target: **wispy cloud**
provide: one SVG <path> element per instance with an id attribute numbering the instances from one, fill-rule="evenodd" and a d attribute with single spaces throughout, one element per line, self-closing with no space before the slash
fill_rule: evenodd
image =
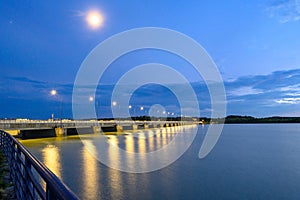
<path id="1" fill-rule="evenodd" d="M 300 102 L 300 98 L 298 97 L 292 97 L 288 98 L 285 98 L 277 100 L 275 100 L 276 103 L 281 104 L 299 104 Z"/>
<path id="2" fill-rule="evenodd" d="M 266 9 L 270 17 L 278 19 L 280 23 L 286 23 L 292 21 L 296 21 L 300 20 L 300 0 L 273 0 L 270 5 L 268 5 L 267 9 Z"/>
<path id="3" fill-rule="evenodd" d="M 250 95 L 261 94 L 262 92 L 262 90 L 258 89 L 254 89 L 253 87 L 249 86 L 245 86 L 241 87 L 228 91 L 228 95 L 237 96 L 243 96 Z"/>
<path id="4" fill-rule="evenodd" d="M 295 84 L 293 85 L 285 86 L 277 89 L 281 90 L 279 91 L 283 91 L 296 92 L 300 92 L 300 84 Z M 290 92 L 289 94 L 291 94 Z"/>
<path id="5" fill-rule="evenodd" d="M 295 96 L 293 97 L 298 96 L 300 97 L 300 93 L 286 93 L 286 96 Z"/>

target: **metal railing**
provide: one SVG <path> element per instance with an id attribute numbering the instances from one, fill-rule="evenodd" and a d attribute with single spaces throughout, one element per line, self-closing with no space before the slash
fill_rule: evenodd
<path id="1" fill-rule="evenodd" d="M 13 181 L 15 188 L 15 192 L 17 199 L 25 199 L 27 200 L 34 199 L 53 200 L 51 199 L 66 200 L 77 200 L 78 198 L 65 184 L 60 181 L 58 177 L 54 174 L 43 164 L 34 156 L 17 140 L 9 134 L 1 130 L 0 131 L 0 149 L 3 153 L 8 163 L 10 170 L 10 175 Z"/>
<path id="2" fill-rule="evenodd" d="M 105 121 L 105 120 L 69 120 L 67 121 L 63 120 L 62 122 L 58 121 L 34 120 L 27 120 L 20 122 L 22 121 L 14 120 L 0 120 L 0 129 L 7 130 L 29 129 L 35 129 L 59 127 L 61 126 L 64 127 L 86 127 L 97 126 L 99 125 L 104 127 L 105 126 L 112 126 L 119 122 L 120 125 L 145 124 L 151 125 L 154 124 L 170 124 L 177 123 L 183 125 L 183 124 L 187 125 L 195 123 L 191 121 L 137 121 L 121 120 L 123 121 L 109 120 Z"/>

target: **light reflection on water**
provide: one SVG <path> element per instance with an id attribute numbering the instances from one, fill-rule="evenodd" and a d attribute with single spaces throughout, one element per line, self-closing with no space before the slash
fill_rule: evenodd
<path id="1" fill-rule="evenodd" d="M 98 190 L 98 183 L 100 174 L 98 173 L 97 164 L 97 160 L 90 154 L 86 148 L 83 148 L 82 151 L 82 161 L 84 166 L 83 169 L 83 184 L 84 190 L 83 199 L 97 199 L 97 194 L 98 193 L 94 192 Z M 90 141 L 85 141 L 85 145 L 89 145 L 89 150 L 93 150 L 96 151 L 93 145 Z M 95 153 L 97 152 L 92 152 Z"/>
<path id="2" fill-rule="evenodd" d="M 56 146 L 51 144 L 49 144 L 41 151 L 43 152 L 44 164 L 55 174 L 59 177 L 61 177 L 61 168 L 60 151 L 59 153 L 60 149 Z"/>
<path id="3" fill-rule="evenodd" d="M 147 187 L 149 181 L 146 174 L 142 174 L 137 178 L 136 174 L 120 172 L 120 171 L 103 166 L 94 156 L 97 156 L 97 149 L 94 142 L 105 136 L 99 134 L 88 134 L 79 136 L 71 136 L 59 138 L 51 138 L 24 140 L 21 142 L 55 174 L 74 190 L 71 185 L 78 184 L 79 190 L 74 192 L 83 199 L 99 199 L 102 195 L 102 198 L 115 199 L 119 199 L 129 195 L 135 196 L 135 192 L 126 190 L 124 192 L 124 182 L 129 182 L 134 185 L 142 183 L 143 187 Z M 141 130 L 128 132 L 124 135 L 107 135 L 109 146 L 108 154 L 110 159 L 110 165 L 117 166 L 122 162 L 126 162 L 132 166 L 137 164 L 134 156 L 129 156 L 121 160 L 119 153 L 115 148 L 118 147 L 122 148 L 128 152 L 137 153 L 141 154 L 143 159 L 147 152 L 154 151 L 161 148 L 169 143 L 175 136 L 177 131 L 187 131 L 195 126 L 188 126 L 183 129 L 182 127 L 175 127 Z M 67 159 L 72 162 L 66 162 L 67 156 L 65 152 L 71 153 L 72 158 Z M 71 171 L 73 167 L 77 169 L 78 174 Z M 147 161 L 145 158 L 141 165 L 147 165 Z M 101 175 L 104 170 L 105 172 L 104 176 Z M 69 180 L 73 175 L 74 179 Z M 75 183 L 76 180 L 81 182 Z M 73 148 L 68 149 L 68 146 Z"/>
<path id="4" fill-rule="evenodd" d="M 89 151 L 96 153 L 95 138 L 101 139 L 101 135 L 82 135 L 81 139 L 90 148 L 86 149 L 78 136 L 71 136 L 63 138 L 52 138 L 21 141 L 34 155 L 44 163 L 60 178 L 82 199 L 200 199 L 298 199 L 300 195 L 300 125 L 283 124 L 275 125 L 226 125 L 218 143 L 210 154 L 205 159 L 199 160 L 198 153 L 208 126 L 198 129 L 197 137 L 186 153 L 175 162 L 167 167 L 154 172 L 138 174 L 121 172 L 110 168 L 100 163 L 91 155 Z M 132 155 L 123 160 L 115 149 L 116 145 L 129 152 L 138 152 L 142 154 L 156 150 L 171 142 L 179 131 L 185 132 L 181 139 L 183 145 L 186 141 L 192 128 L 171 127 L 167 128 L 154 129 L 132 132 L 127 132 L 127 135 L 109 135 L 109 161 L 115 165 L 125 162 L 133 166 L 138 164 Z M 146 158 L 142 165 L 148 165 Z M 162 154 L 160 160 L 166 156 Z"/>
<path id="5" fill-rule="evenodd" d="M 116 199 L 121 196 L 122 196 L 123 191 L 122 190 L 122 185 L 121 172 L 117 170 L 109 170 L 109 175 L 108 173 L 109 179 L 110 181 L 108 182 L 110 187 L 113 192 L 111 194 L 111 199 Z M 109 149 L 109 156 L 111 165 L 116 166 L 120 165 L 120 156 L 118 153 L 118 151 L 115 151 L 116 146 L 118 146 L 118 137 L 116 136 L 109 136 L 109 144 L 110 142 Z"/>

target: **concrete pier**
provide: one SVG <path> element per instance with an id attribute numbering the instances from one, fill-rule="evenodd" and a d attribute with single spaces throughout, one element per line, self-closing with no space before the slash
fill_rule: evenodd
<path id="1" fill-rule="evenodd" d="M 67 135 L 66 134 L 66 132 L 67 130 L 63 128 L 59 127 L 58 127 L 56 128 L 55 129 L 55 133 L 56 137 L 59 137 Z"/>
<path id="2" fill-rule="evenodd" d="M 138 130 L 138 125 L 137 124 L 133 124 L 132 126 L 132 130 Z"/>
<path id="3" fill-rule="evenodd" d="M 95 133 L 101 133 L 102 131 L 100 126 L 93 126 L 93 133 L 97 134 Z"/>
<path id="4" fill-rule="evenodd" d="M 123 131 L 123 127 L 120 125 L 116 125 L 116 128 L 117 132 L 122 132 Z"/>

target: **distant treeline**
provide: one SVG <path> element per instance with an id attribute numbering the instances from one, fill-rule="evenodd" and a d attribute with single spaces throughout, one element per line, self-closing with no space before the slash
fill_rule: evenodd
<path id="1" fill-rule="evenodd" d="M 213 119 L 205 117 L 199 118 L 195 117 L 191 118 L 169 117 L 164 119 L 156 118 L 158 117 L 140 116 L 132 117 L 131 120 L 135 120 L 140 121 L 138 120 L 147 121 L 155 120 L 159 121 L 161 120 L 172 121 L 182 121 L 180 120 L 187 121 L 200 121 L 206 124 L 213 123 L 237 124 L 250 123 L 300 123 L 300 117 L 283 117 L 277 116 L 261 118 L 257 118 L 250 116 L 230 115 L 224 118 L 213 118 Z"/>
<path id="2" fill-rule="evenodd" d="M 98 120 L 126 120 L 145 121 L 189 121 L 200 122 L 206 124 L 213 123 L 218 124 L 223 123 L 227 124 L 231 124 L 262 123 L 300 123 L 300 117 L 283 117 L 277 116 L 260 118 L 256 118 L 251 116 L 230 115 L 224 118 L 213 118 L 203 117 L 199 118 L 195 117 L 169 117 L 165 118 L 157 117 L 141 116 L 137 116 L 126 118 L 98 118 Z M 1 120 L 8 120 L 7 118 L 3 119 L 0 119 Z M 90 119 L 82 119 L 85 120 L 92 120 Z M 14 119 L 9 119 L 9 120 L 13 120 Z"/>
<path id="3" fill-rule="evenodd" d="M 211 122 L 215 122 L 216 123 L 224 121 L 225 124 L 234 124 L 251 123 L 300 123 L 300 117 L 283 117 L 277 116 L 261 118 L 257 118 L 250 116 L 244 116 L 234 115 L 230 115 L 225 118 L 225 122 L 224 119 L 212 119 Z M 208 119 L 204 120 L 207 121 Z"/>

